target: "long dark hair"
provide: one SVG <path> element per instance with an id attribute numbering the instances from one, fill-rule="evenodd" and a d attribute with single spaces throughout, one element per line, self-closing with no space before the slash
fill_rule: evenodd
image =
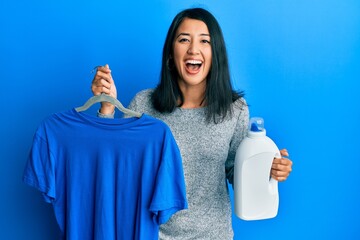
<path id="1" fill-rule="evenodd" d="M 211 39 L 212 59 L 211 68 L 208 74 L 207 78 L 204 102 L 207 106 L 206 111 L 206 118 L 209 123 L 212 119 L 216 123 L 220 122 L 225 119 L 228 114 L 232 114 L 231 104 L 244 95 L 243 92 L 235 92 L 232 88 L 230 77 L 228 61 L 225 44 L 221 28 L 213 15 L 205 9 L 199 8 L 190 8 L 182 11 L 176 15 L 172 22 L 168 31 L 163 49 L 161 72 L 161 76 L 160 81 L 152 95 L 152 102 L 155 109 L 163 113 L 170 113 L 174 111 L 176 107 L 180 107 L 183 102 L 183 95 L 178 84 L 178 74 L 171 57 L 173 54 L 173 42 L 175 38 L 176 31 L 185 18 L 188 18 L 202 21 L 206 24 L 210 34 Z"/>

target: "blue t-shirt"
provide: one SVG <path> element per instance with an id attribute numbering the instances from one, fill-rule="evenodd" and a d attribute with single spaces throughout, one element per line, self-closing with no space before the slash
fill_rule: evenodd
<path id="1" fill-rule="evenodd" d="M 106 119 L 93 116 L 72 110 L 54 114 L 44 120 L 37 129 L 24 173 L 23 178 L 24 182 L 40 190 L 47 202 L 52 203 L 57 221 L 64 236 L 68 240 L 86 240 L 95 239 L 99 240 L 128 239 L 158 239 L 159 225 L 167 221 L 174 213 L 187 207 L 184 178 L 180 153 L 172 134 L 167 125 L 161 121 L 144 114 L 141 118 Z"/>

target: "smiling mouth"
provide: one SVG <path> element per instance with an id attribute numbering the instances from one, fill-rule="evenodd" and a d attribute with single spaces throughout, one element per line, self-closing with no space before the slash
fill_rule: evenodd
<path id="1" fill-rule="evenodd" d="M 188 60 L 185 62 L 186 68 L 190 73 L 197 73 L 201 67 L 203 63 L 202 61 L 198 60 Z"/>

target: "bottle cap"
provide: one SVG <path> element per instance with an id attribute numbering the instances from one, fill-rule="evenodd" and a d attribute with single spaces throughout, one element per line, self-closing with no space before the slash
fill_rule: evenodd
<path id="1" fill-rule="evenodd" d="M 263 118 L 259 117 L 254 117 L 250 119 L 250 131 L 257 132 L 263 131 L 265 130 L 264 126 L 264 122 Z"/>
<path id="2" fill-rule="evenodd" d="M 251 136 L 261 135 L 265 135 L 266 133 L 264 126 L 264 119 L 260 117 L 252 117 L 250 120 L 249 126 L 249 130 L 248 135 Z"/>

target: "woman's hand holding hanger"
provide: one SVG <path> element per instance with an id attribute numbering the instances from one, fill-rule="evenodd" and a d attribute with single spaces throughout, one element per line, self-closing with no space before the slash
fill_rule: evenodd
<path id="1" fill-rule="evenodd" d="M 104 65 L 106 66 L 101 66 L 97 67 L 96 72 L 96 73 L 92 82 L 91 89 L 94 95 L 99 95 L 103 93 L 107 94 L 115 98 L 117 98 L 117 92 L 115 84 L 111 74 L 111 71 L 108 64 Z M 102 102 L 101 105 L 100 113 L 107 115 L 107 114 L 111 114 L 114 112 L 115 106 L 110 103 L 106 102 Z"/>

